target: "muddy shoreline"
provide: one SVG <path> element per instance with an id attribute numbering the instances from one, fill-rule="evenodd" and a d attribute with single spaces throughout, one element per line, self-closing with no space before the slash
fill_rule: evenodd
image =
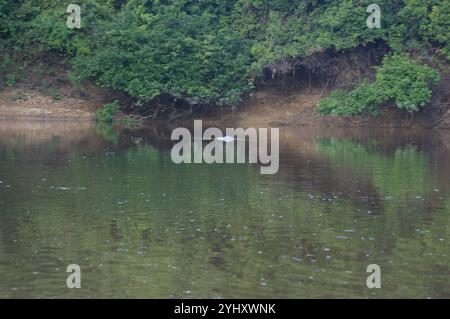
<path id="1" fill-rule="evenodd" d="M 209 114 L 186 117 L 176 120 L 176 122 L 188 122 L 194 119 L 202 119 L 212 125 L 217 124 L 231 123 L 243 126 L 269 126 L 273 127 L 306 126 L 339 127 L 406 128 L 412 129 L 423 128 L 450 129 L 450 110 L 437 118 L 423 112 L 411 116 L 393 109 L 384 110 L 380 116 L 375 118 L 369 116 L 341 117 L 322 116 L 316 113 L 316 105 L 324 93 L 317 89 L 295 92 L 288 92 L 276 87 L 268 87 L 256 91 L 245 99 L 241 105 L 234 110 L 227 108 L 218 108 Z M 63 95 L 55 97 L 25 87 L 5 88 L 0 91 L 0 120 L 77 121 L 95 121 L 95 111 L 111 99 L 110 95 L 102 91 L 92 90 L 87 94 L 79 94 L 75 89 L 66 89 Z"/>
<path id="2" fill-rule="evenodd" d="M 0 91 L 0 119 L 47 120 L 53 120 L 58 121 L 65 120 L 90 121 L 95 119 L 95 109 L 101 106 L 97 99 L 88 100 L 69 96 L 50 96 L 42 93 L 36 90 L 20 88 L 7 88 Z"/>

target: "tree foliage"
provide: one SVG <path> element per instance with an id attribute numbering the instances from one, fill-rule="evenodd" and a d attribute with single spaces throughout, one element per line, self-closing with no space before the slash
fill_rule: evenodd
<path id="1" fill-rule="evenodd" d="M 67 2 L 62 0 L 0 0 L 0 31 L 2 56 L 11 51 L 31 55 L 57 54 L 73 65 L 72 79 L 93 81 L 100 85 L 124 92 L 144 103 L 162 97 L 183 101 L 192 105 L 205 104 L 232 105 L 238 103 L 243 95 L 252 89 L 254 81 L 263 74 L 265 68 L 276 68 L 279 64 L 295 69 L 295 61 L 325 51 L 342 51 L 383 41 L 396 53 L 412 51 L 423 52 L 433 47 L 450 59 L 450 3 L 446 0 L 378 0 L 382 12 L 381 29 L 369 29 L 366 24 L 367 14 L 366 9 L 372 0 L 275 0 L 271 1 L 253 0 L 79 0 L 82 11 L 82 28 L 72 30 L 66 27 Z M 360 88 L 345 96 L 367 97 L 370 105 L 378 103 L 378 95 L 372 96 L 373 85 L 363 84 Z M 414 109 L 423 102 L 428 94 L 423 91 L 420 98 L 412 102 L 395 94 L 399 106 Z M 392 70 L 404 85 L 415 83 L 408 75 Z M 405 92 L 416 92 L 417 88 L 408 88 Z M 350 108 L 352 113 L 359 111 L 356 106 Z M 333 96 L 343 96 L 343 92 L 336 92 Z M 335 114 L 343 113 L 336 109 Z"/>
<path id="2" fill-rule="evenodd" d="M 413 60 L 408 56 L 404 54 L 395 54 L 385 58 L 381 66 L 377 70 L 375 83 L 365 83 L 359 86 L 351 92 L 337 91 L 333 92 L 329 97 L 321 101 L 319 105 L 319 110 L 322 114 L 342 116 L 355 115 L 367 111 L 374 115 L 378 113 L 379 107 L 386 102 L 393 102 L 398 108 L 410 111 L 417 111 L 428 103 L 432 94 L 431 86 L 440 80 L 439 73 L 430 67 Z"/>

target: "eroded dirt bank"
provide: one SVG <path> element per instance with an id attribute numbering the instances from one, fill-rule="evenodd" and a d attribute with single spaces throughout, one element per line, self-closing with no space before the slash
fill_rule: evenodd
<path id="1" fill-rule="evenodd" d="M 381 115 L 375 118 L 369 115 L 346 117 L 321 116 L 317 111 L 317 103 L 329 93 L 319 88 L 309 88 L 306 84 L 299 83 L 285 87 L 281 85 L 272 85 L 259 89 L 244 100 L 243 104 L 234 112 L 220 110 L 218 115 L 210 116 L 218 122 L 225 122 L 238 123 L 243 126 L 315 126 L 393 128 L 439 128 L 446 129 L 450 128 L 450 106 L 449 101 L 443 104 L 430 106 L 415 114 L 410 114 L 392 107 L 387 107 L 382 110 Z"/>
<path id="2" fill-rule="evenodd" d="M 382 115 L 376 118 L 367 115 L 343 118 L 327 116 L 322 116 L 317 113 L 317 104 L 321 98 L 327 94 L 322 88 L 311 88 L 301 83 L 287 86 L 279 83 L 260 88 L 245 98 L 243 103 L 235 108 L 223 108 L 217 107 L 206 113 L 200 113 L 182 118 L 181 121 L 191 121 L 195 119 L 201 119 L 211 124 L 231 123 L 245 127 L 252 126 L 328 126 L 353 127 L 406 128 L 450 128 L 450 104 L 439 105 L 440 110 L 432 109 L 426 109 L 413 115 L 390 108 L 383 110 Z M 82 90 L 65 86 L 52 94 L 42 92 L 27 87 L 5 88 L 0 91 L 0 119 L 43 120 L 64 120 L 91 121 L 95 119 L 95 111 L 104 104 L 110 102 L 115 98 L 112 94 L 92 87 Z M 166 120 L 162 118 L 158 120 Z"/>
<path id="3" fill-rule="evenodd" d="M 93 120 L 95 116 L 95 111 L 101 104 L 101 100 L 98 96 L 91 98 L 84 98 L 72 96 L 61 96 L 56 93 L 54 97 L 42 93 L 36 90 L 17 88 L 7 88 L 0 91 L 0 119 L 19 119 L 30 120 L 34 119 L 45 120 L 78 120 L 82 121 L 89 120 Z"/>

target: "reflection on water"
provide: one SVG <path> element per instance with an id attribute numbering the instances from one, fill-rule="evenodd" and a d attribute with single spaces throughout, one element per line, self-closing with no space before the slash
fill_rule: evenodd
<path id="1" fill-rule="evenodd" d="M 0 126 L 0 297 L 269 297 L 303 298 L 308 297 L 386 297 L 435 298 L 450 297 L 449 267 L 450 175 L 450 133 L 306 128 L 280 128 L 280 172 L 274 176 L 260 175 L 258 165 L 174 165 L 170 158 L 170 135 L 173 127 L 154 125 L 136 130 L 127 129 L 120 131 L 87 123 L 26 123 L 1 121 Z M 66 267 L 74 262 L 82 268 L 82 290 L 66 289 Z M 382 268 L 382 289 L 371 290 L 366 287 L 366 267 L 374 262 Z"/>

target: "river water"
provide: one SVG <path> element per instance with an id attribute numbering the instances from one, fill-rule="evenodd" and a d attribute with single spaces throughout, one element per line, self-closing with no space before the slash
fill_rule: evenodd
<path id="1" fill-rule="evenodd" d="M 56 123 L 0 121 L 0 298 L 80 297 L 157 298 L 345 298 L 439 298 L 450 297 L 450 132 L 441 131 L 308 128 L 280 128 L 280 171 L 274 175 L 261 175 L 258 164 L 220 164 L 174 165 L 170 156 L 172 126 L 155 124 L 136 129 L 115 129 L 90 123 Z M 81 289 L 68 289 L 66 268 L 70 263 L 81 266 Z M 366 286 L 367 268 L 372 263 L 381 267 L 381 289 L 370 289 Z"/>

